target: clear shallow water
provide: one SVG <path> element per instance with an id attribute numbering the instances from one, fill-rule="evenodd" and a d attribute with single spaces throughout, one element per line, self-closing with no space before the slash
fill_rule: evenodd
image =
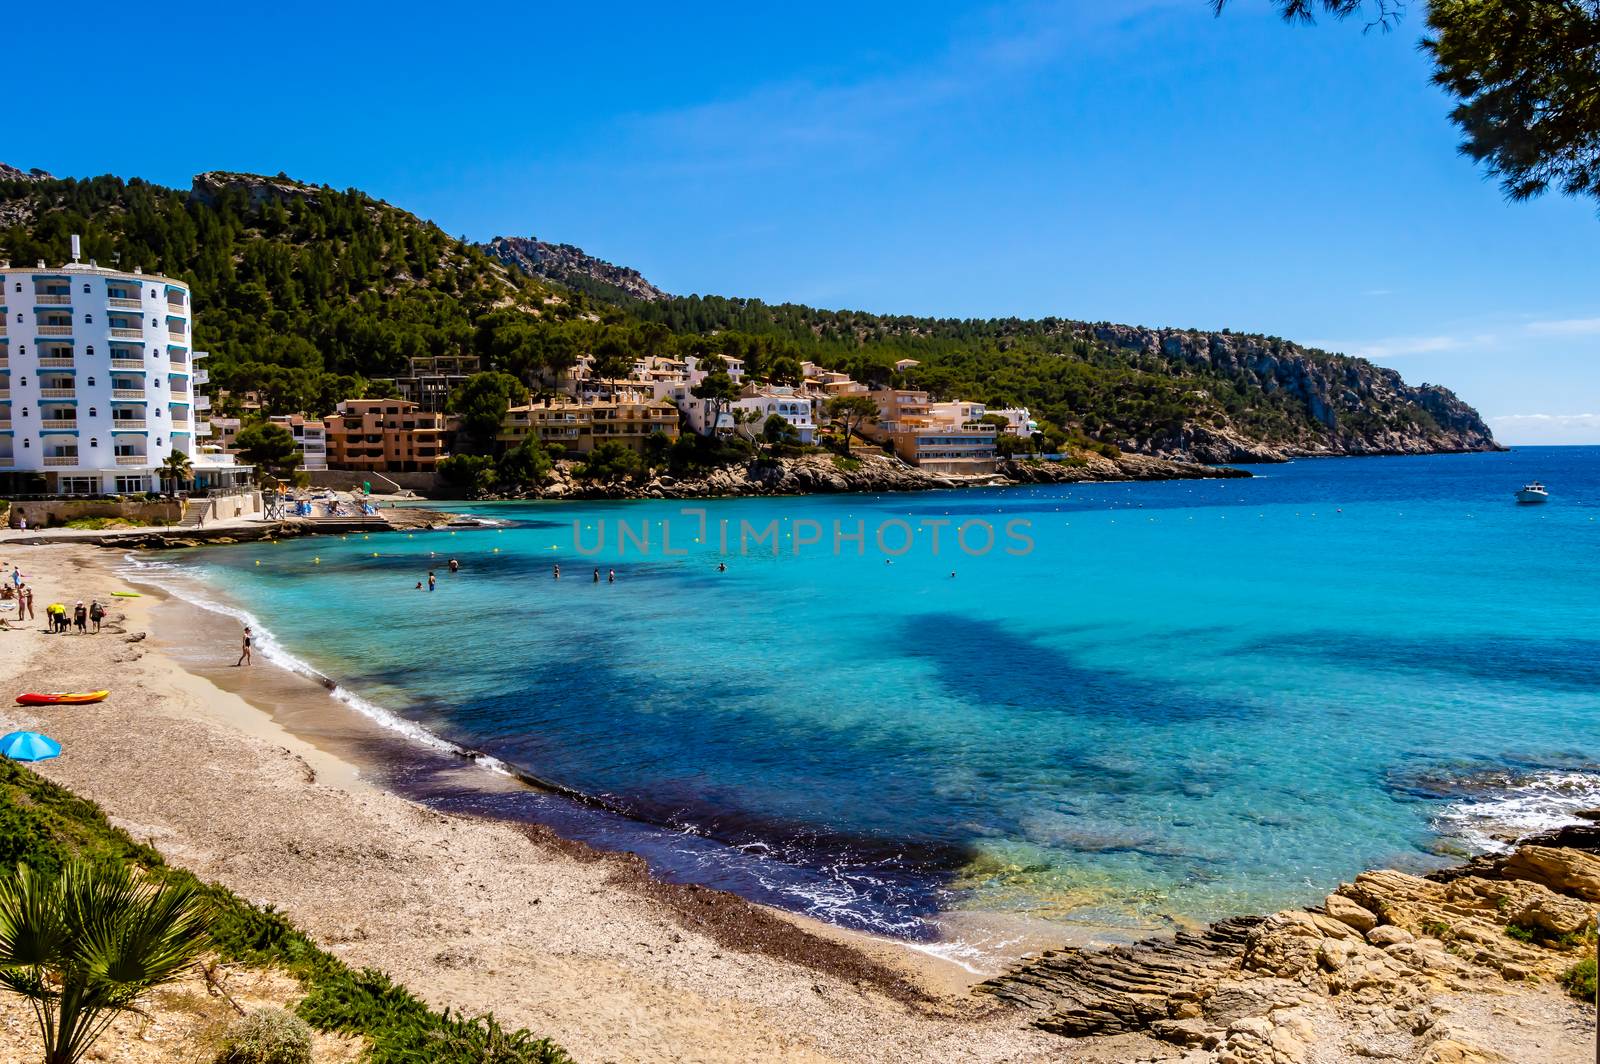
<path id="1" fill-rule="evenodd" d="M 1538 827 L 1600 800 L 1600 752 L 1590 730 L 1600 716 L 1600 449 L 1525 449 L 1511 454 L 1299 462 L 1257 469 L 1256 480 L 708 502 L 706 531 L 676 503 L 507 504 L 472 508 L 504 528 L 247 545 L 178 555 L 177 564 L 265 623 L 277 647 L 408 722 L 586 796 L 630 819 L 543 793 L 427 793 L 440 804 L 543 821 L 582 838 L 645 852 L 657 869 L 855 926 L 929 938 L 938 910 L 1002 911 L 1097 924 L 1215 917 L 1309 900 L 1367 866 L 1444 864 L 1443 852 L 1490 846 L 1496 829 Z M 992 521 L 997 545 L 983 557 L 963 554 L 946 526 L 935 557 L 927 521 Z M 759 529 L 777 519 L 779 542 L 739 556 L 740 521 Z M 1536 477 L 1553 487 L 1544 508 L 1514 506 L 1513 489 Z M 833 522 L 866 522 L 866 543 L 833 553 Z M 1027 520 L 1032 552 L 1007 555 L 1006 521 Z M 916 545 L 887 564 L 872 532 L 888 519 L 886 546 Z M 594 565 L 618 570 L 617 584 L 591 583 Z M 636 535 L 619 554 L 616 519 L 627 520 Z M 438 591 L 412 590 L 433 561 Z M 729 556 L 719 555 L 718 521 L 730 520 Z M 652 552 L 635 544 L 648 521 Z"/>

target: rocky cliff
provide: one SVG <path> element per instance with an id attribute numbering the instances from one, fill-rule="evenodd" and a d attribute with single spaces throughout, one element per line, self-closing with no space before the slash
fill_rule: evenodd
<path id="1" fill-rule="evenodd" d="M 1411 454 L 1500 450 L 1479 414 L 1447 389 L 1436 385 L 1408 386 L 1397 372 L 1357 358 L 1311 350 L 1281 339 L 1256 335 L 1148 328 L 1100 323 L 1078 327 L 1101 343 L 1136 354 L 1160 358 L 1178 366 L 1214 372 L 1287 407 L 1304 410 L 1308 414 L 1264 444 L 1238 427 L 1186 423 L 1181 430 L 1141 440 L 1116 441 L 1121 447 L 1146 453 L 1176 455 L 1206 462 L 1259 461 L 1295 456 Z"/>
<path id="2" fill-rule="evenodd" d="M 506 266 L 532 276 L 545 278 L 580 290 L 592 290 L 595 285 L 611 291 L 597 293 L 607 297 L 622 296 L 630 299 L 651 302 L 671 299 L 670 295 L 649 282 L 635 269 L 618 266 L 587 254 L 571 244 L 550 244 L 533 238 L 497 237 L 481 248 Z"/>

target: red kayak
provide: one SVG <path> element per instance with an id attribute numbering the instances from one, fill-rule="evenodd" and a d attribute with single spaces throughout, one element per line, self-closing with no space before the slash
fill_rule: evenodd
<path id="1" fill-rule="evenodd" d="M 26 693 L 18 695 L 15 702 L 22 705 L 90 704 L 102 701 L 109 696 L 109 689 L 91 692 Z"/>

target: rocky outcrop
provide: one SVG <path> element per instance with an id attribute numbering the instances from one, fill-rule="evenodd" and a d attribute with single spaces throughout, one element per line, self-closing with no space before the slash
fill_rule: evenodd
<path id="1" fill-rule="evenodd" d="M 35 182 L 53 180 L 53 175 L 39 168 L 32 168 L 25 171 L 0 161 L 0 181 L 20 181 Z"/>
<path id="2" fill-rule="evenodd" d="M 1293 419 L 1284 440 L 1274 439 L 1269 449 L 1283 456 L 1411 454 L 1498 450 L 1499 446 L 1478 413 L 1447 389 L 1433 385 L 1409 386 L 1398 373 L 1358 358 L 1311 350 L 1277 338 L 1221 332 L 1163 329 L 1101 323 L 1077 327 L 1097 341 L 1122 350 L 1220 374 L 1278 399 L 1306 416 Z M 1147 440 L 1127 441 L 1127 449 L 1216 461 L 1272 460 L 1248 457 L 1261 446 L 1239 431 L 1186 424 L 1179 431 Z"/>
<path id="3" fill-rule="evenodd" d="M 978 987 L 981 991 L 1035 1014 L 1034 1026 L 1072 1036 L 1142 1032 L 1189 1050 L 1183 1060 L 1224 1064 L 1302 1064 L 1320 1023 L 1335 1021 L 1339 1030 L 1364 1032 L 1393 1051 L 1374 1054 L 1432 1062 L 1501 1060 L 1477 1035 L 1448 1022 L 1438 1003 L 1456 994 L 1496 993 L 1553 979 L 1586 955 L 1600 897 L 1600 857 L 1564 845 L 1560 837 L 1529 842 L 1508 856 L 1474 862 L 1468 869 L 1425 878 L 1390 870 L 1370 871 L 1341 886 L 1318 907 L 1224 921 L 1205 929 L 1106 950 L 1063 949 L 1047 952 Z"/>
<path id="4" fill-rule="evenodd" d="M 605 286 L 631 299 L 652 302 L 670 299 L 670 295 L 649 282 L 635 269 L 618 266 L 584 253 L 581 248 L 568 244 L 551 244 L 529 237 L 496 237 L 481 248 L 508 267 L 534 277 L 540 277 L 573 287 L 583 288 L 585 281 Z"/>
<path id="5" fill-rule="evenodd" d="M 198 200 L 209 205 L 218 202 L 226 191 L 244 192 L 253 206 L 275 201 L 283 201 L 299 197 L 315 200 L 324 190 L 316 186 L 295 181 L 282 174 L 275 177 L 223 171 L 213 171 L 195 175 L 192 180 L 191 195 Z"/>

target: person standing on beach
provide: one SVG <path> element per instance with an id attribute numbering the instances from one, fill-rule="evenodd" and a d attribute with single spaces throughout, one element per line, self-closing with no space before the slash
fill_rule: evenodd
<path id="1" fill-rule="evenodd" d="M 242 639 L 242 651 L 239 660 L 235 663 L 235 667 L 252 663 L 252 632 L 249 625 L 244 627 Z"/>
<path id="2" fill-rule="evenodd" d="M 11 577 L 14 586 L 20 587 L 22 583 L 22 579 L 19 569 L 15 566 L 13 566 Z"/>
<path id="3" fill-rule="evenodd" d="M 27 619 L 31 621 L 35 618 L 34 605 L 34 594 L 31 587 L 26 587 L 23 592 L 24 596 L 23 601 L 19 606 L 19 614 L 22 607 L 25 606 L 27 611 Z"/>
<path id="4" fill-rule="evenodd" d="M 101 630 L 101 626 L 106 612 L 104 606 L 96 600 L 92 600 L 89 609 L 89 617 L 94 626 L 94 631 L 97 635 Z"/>
<path id="5" fill-rule="evenodd" d="M 19 530 L 25 532 L 27 529 L 27 520 L 24 514 L 19 519 Z"/>
<path id="6" fill-rule="evenodd" d="M 78 600 L 75 606 L 73 617 L 74 625 L 78 634 L 85 634 L 87 630 L 88 612 L 83 600 Z"/>

